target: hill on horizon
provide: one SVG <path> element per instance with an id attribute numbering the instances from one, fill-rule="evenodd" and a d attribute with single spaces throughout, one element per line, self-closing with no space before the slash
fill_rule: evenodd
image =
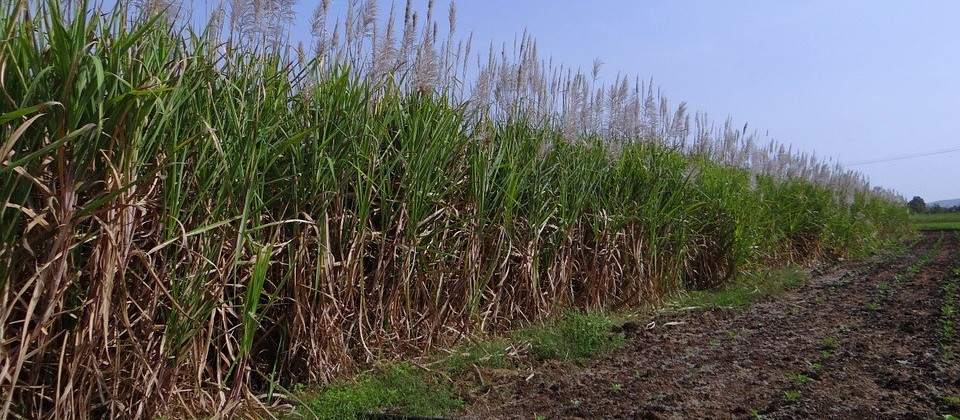
<path id="1" fill-rule="evenodd" d="M 935 201 L 927 204 L 929 205 L 927 206 L 932 206 L 938 204 L 943 207 L 949 207 L 960 206 L 960 198 L 956 198 L 958 199 L 952 199 Z"/>

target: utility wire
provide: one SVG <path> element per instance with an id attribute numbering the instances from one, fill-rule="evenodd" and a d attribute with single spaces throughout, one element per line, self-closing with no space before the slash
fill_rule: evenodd
<path id="1" fill-rule="evenodd" d="M 955 152 L 960 151 L 960 147 L 956 147 L 954 148 L 944 149 L 935 151 L 910 154 L 887 158 L 861 161 L 856 162 L 845 165 L 846 166 L 855 166 L 900 160 L 908 159 Z"/>

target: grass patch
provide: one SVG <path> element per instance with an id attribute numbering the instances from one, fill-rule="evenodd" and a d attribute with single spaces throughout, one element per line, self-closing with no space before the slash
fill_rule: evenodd
<path id="1" fill-rule="evenodd" d="M 510 368 L 513 364 L 510 360 L 511 350 L 526 345 L 537 360 L 575 360 L 593 357 L 620 346 L 624 341 L 623 334 L 611 332 L 617 321 L 606 313 L 571 311 L 543 324 L 522 329 L 509 338 L 495 338 L 473 341 L 459 346 L 432 365 L 437 374 L 403 364 L 396 364 L 362 375 L 354 380 L 342 382 L 313 393 L 307 392 L 299 398 L 306 403 L 291 417 L 329 419 L 353 418 L 359 413 L 388 413 L 409 416 L 437 416 L 463 406 L 452 385 L 443 383 L 440 376 L 461 375 L 475 368 Z"/>
<path id="2" fill-rule="evenodd" d="M 924 223 L 915 225 L 918 230 L 925 231 L 955 230 L 960 230 L 960 222 L 942 222 L 938 223 Z"/>
<path id="3" fill-rule="evenodd" d="M 734 307 L 748 305 L 762 298 L 782 295 L 785 291 L 797 286 L 808 278 L 808 274 L 795 267 L 766 270 L 760 272 L 743 275 L 732 282 L 718 289 L 702 291 L 691 291 L 678 302 L 682 306 L 715 307 Z"/>
<path id="4" fill-rule="evenodd" d="M 445 358 L 439 363 L 439 367 L 444 370 L 453 374 L 459 374 L 477 367 L 488 368 L 503 368 L 511 366 L 507 357 L 511 344 L 506 338 L 493 338 L 486 340 L 474 341 L 457 347 L 451 351 L 450 355 Z"/>
<path id="5" fill-rule="evenodd" d="M 412 416 L 436 416 L 448 411 L 461 407 L 463 403 L 451 387 L 442 383 L 438 377 L 421 370 L 416 370 L 407 364 L 396 364 L 375 372 L 365 374 L 353 381 L 343 382 L 329 387 L 312 395 L 307 394 L 302 398 L 306 403 L 291 418 L 341 419 L 354 418 L 359 413 L 399 413 Z"/>
<path id="6" fill-rule="evenodd" d="M 573 360 L 591 357 L 619 347 L 624 341 L 623 335 L 611 332 L 615 322 L 609 315 L 597 312 L 568 312 L 555 320 L 544 325 L 528 328 L 517 333 L 517 338 L 530 343 L 533 355 L 540 360 Z"/>
<path id="7" fill-rule="evenodd" d="M 940 213 L 938 214 L 913 214 L 909 216 L 910 221 L 917 230 L 925 231 L 930 230 L 960 230 L 960 213 Z"/>

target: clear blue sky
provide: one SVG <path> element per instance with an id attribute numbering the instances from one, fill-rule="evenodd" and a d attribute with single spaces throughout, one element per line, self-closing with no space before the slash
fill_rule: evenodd
<path id="1" fill-rule="evenodd" d="M 618 72 L 652 78 L 672 102 L 687 101 L 691 110 L 706 112 L 719 123 L 729 116 L 794 147 L 850 163 L 960 147 L 960 1 L 826 0 L 788 1 L 751 0 L 701 1 L 664 0 L 656 1 L 622 0 L 588 1 L 532 0 L 458 0 L 457 33 L 475 32 L 475 49 L 485 52 L 488 42 L 511 42 L 526 29 L 538 39 L 540 53 L 570 65 L 590 68 L 595 57 L 605 61 L 601 79 L 611 82 Z M 960 150 L 950 153 L 853 167 L 868 175 L 873 184 L 895 189 L 907 198 L 918 194 L 928 201 L 960 197 Z M 309 40 L 309 19 L 319 0 L 299 0 L 296 27 L 291 33 L 294 40 Z M 449 0 L 436 0 L 436 13 L 444 22 Z M 334 14 L 341 14 L 347 0 L 333 0 Z M 379 13 L 388 13 L 390 0 L 383 0 Z M 417 10 L 426 10 L 426 0 L 415 0 Z M 401 15 L 405 0 L 398 0 L 397 8 Z"/>

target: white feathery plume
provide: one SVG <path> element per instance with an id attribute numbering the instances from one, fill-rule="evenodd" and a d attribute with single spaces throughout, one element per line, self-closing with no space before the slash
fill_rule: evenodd
<path id="1" fill-rule="evenodd" d="M 393 74 L 409 74 L 403 88 L 425 92 L 444 90 L 455 101 L 466 100 L 469 114 L 480 119 L 515 118 L 522 115 L 533 127 L 561 129 L 565 138 L 572 141 L 583 136 L 598 135 L 613 146 L 634 141 L 645 141 L 672 147 L 682 152 L 706 157 L 724 165 L 737 166 L 773 179 L 802 178 L 822 185 L 833 186 L 844 193 L 836 196 L 838 201 L 849 201 L 849 191 L 861 192 L 869 182 L 862 175 L 811 154 L 795 153 L 792 148 L 769 138 L 768 132 L 762 140 L 758 131 L 748 132 L 749 124 L 735 128 L 730 118 L 719 124 L 700 111 L 691 115 L 684 101 L 673 107 L 660 90 L 655 88 L 652 79 L 644 81 L 618 73 L 609 86 L 600 82 L 603 63 L 598 57 L 587 71 L 572 68 L 540 57 L 537 40 L 525 31 L 515 39 L 509 52 L 505 42 L 497 52 L 492 43 L 486 61 L 479 53 L 473 63 L 473 31 L 464 39 L 455 38 L 457 6 L 452 1 L 447 12 L 448 37 L 441 39 L 434 13 L 435 0 L 428 0 L 425 25 L 419 19 L 412 0 L 406 0 L 402 34 L 394 31 L 396 4 L 392 3 L 385 31 L 377 26 L 377 0 L 349 0 L 343 26 L 338 19 L 329 35 L 327 27 L 329 0 L 324 0 L 314 12 L 312 30 L 318 55 L 339 59 L 345 55 L 353 64 L 364 63 L 365 67 L 352 70 L 372 80 L 380 80 Z M 246 40 L 266 22 L 278 22 L 286 17 L 278 6 L 294 0 L 230 0 L 247 14 L 231 11 L 231 25 L 244 18 L 233 28 L 241 28 Z M 250 25 L 251 15 L 256 25 Z"/>
<path id="2" fill-rule="evenodd" d="M 456 23 L 456 5 L 455 1 L 451 1 L 449 6 L 448 19 L 448 25 L 449 33 L 451 36 L 455 33 Z"/>

